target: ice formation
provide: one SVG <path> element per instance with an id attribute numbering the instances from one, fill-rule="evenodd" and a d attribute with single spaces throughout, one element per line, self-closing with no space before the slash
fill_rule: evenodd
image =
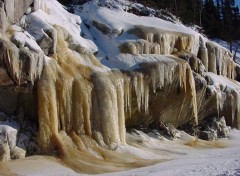
<path id="1" fill-rule="evenodd" d="M 130 128 L 138 125 L 159 122 L 170 123 L 177 127 L 187 123 L 198 124 L 198 121 L 212 115 L 225 116 L 230 126 L 240 127 L 240 96 L 240 84 L 233 79 L 239 79 L 239 66 L 233 62 L 230 52 L 211 42 L 203 36 L 180 24 L 176 24 L 149 17 L 139 17 L 121 10 L 116 10 L 98 6 L 97 1 L 92 1 L 84 5 L 81 11 L 75 10 L 84 20 L 84 24 L 80 17 L 69 13 L 55 0 L 43 0 L 34 2 L 34 8 L 41 8 L 23 16 L 19 23 L 11 26 L 7 39 L 2 37 L 2 53 L 0 59 L 0 75 L 5 77 L 1 81 L 1 85 L 13 86 L 15 82 L 19 87 L 28 85 L 34 88 L 31 93 L 32 98 L 30 102 L 37 99 L 37 106 L 39 129 L 39 144 L 43 153 L 49 154 L 57 150 L 60 157 L 77 172 L 101 173 L 127 169 L 152 164 L 159 161 L 152 160 L 148 161 L 132 156 L 112 152 L 120 146 L 128 145 L 126 141 L 126 128 Z M 4 111 L 3 103 L 0 99 L 0 109 Z M 62 16 L 62 20 L 56 20 L 58 15 Z M 95 168 L 90 171 L 88 167 L 94 165 Z M 29 110 L 25 107 L 26 115 Z"/>

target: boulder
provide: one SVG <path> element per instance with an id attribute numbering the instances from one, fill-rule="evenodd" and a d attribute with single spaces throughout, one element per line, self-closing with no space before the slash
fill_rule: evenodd
<path id="1" fill-rule="evenodd" d="M 197 136 L 201 139 L 206 140 L 212 141 L 210 140 L 215 140 L 217 137 L 216 133 L 213 131 L 200 131 L 199 134 L 199 136 Z"/>
<path id="2" fill-rule="evenodd" d="M 15 148 L 17 140 L 17 136 L 19 128 L 18 130 L 17 126 L 16 128 L 14 128 L 8 125 L 5 125 L 1 124 L 0 127 L 0 133 L 4 142 L 5 141 L 7 142 L 9 147 L 12 152 L 14 148 Z"/>
<path id="3" fill-rule="evenodd" d="M 11 157 L 10 156 L 11 152 L 14 150 L 16 146 L 17 136 L 18 131 L 17 126 L 14 128 L 8 125 L 1 124 L 0 127 L 0 161 L 5 161 L 3 162 L 9 161 Z"/>
<path id="4" fill-rule="evenodd" d="M 200 122 L 198 127 L 199 131 L 198 135 L 200 139 L 209 140 L 213 140 L 219 138 L 224 138 L 229 137 L 231 128 L 226 125 L 226 122 L 224 117 L 209 117 Z"/>

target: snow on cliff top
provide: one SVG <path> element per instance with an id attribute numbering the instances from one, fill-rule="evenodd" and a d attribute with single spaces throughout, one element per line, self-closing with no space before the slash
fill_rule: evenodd
<path id="1" fill-rule="evenodd" d="M 136 65 L 142 61 L 142 59 L 136 59 L 132 62 L 128 61 L 132 57 L 127 57 L 127 55 L 121 55 L 119 50 L 119 46 L 123 43 L 130 41 L 136 41 L 140 38 L 127 32 L 137 26 L 142 26 L 155 28 L 164 31 L 168 32 L 181 33 L 194 36 L 198 39 L 201 34 L 186 26 L 177 21 L 175 23 L 168 21 L 152 16 L 138 16 L 132 13 L 128 13 L 130 2 L 126 0 L 112 0 L 114 1 L 106 0 L 93 0 L 88 2 L 81 6 L 77 5 L 72 6 L 75 14 L 80 16 L 82 20 L 81 27 L 83 36 L 88 39 L 93 40 L 98 47 L 98 53 L 97 57 L 101 62 L 104 65 L 110 68 L 127 69 Z M 144 62 L 151 61 L 152 57 L 144 57 Z M 134 6 L 141 8 L 143 5 L 136 3 L 135 2 Z M 95 27 L 97 26 L 108 32 L 105 33 Z M 151 8 L 147 10 L 151 12 Z"/>
<path id="2" fill-rule="evenodd" d="M 120 31 L 123 30 L 125 31 L 132 28 L 133 26 L 140 25 L 151 27 L 159 28 L 163 30 L 189 34 L 194 35 L 199 35 L 199 33 L 198 33 L 192 29 L 187 27 L 182 24 L 174 24 L 174 23 L 150 16 L 138 16 L 131 13 L 129 13 L 124 9 L 128 10 L 123 6 L 128 2 L 123 0 L 119 1 L 114 1 L 110 3 L 113 4 L 119 8 L 112 9 L 107 7 L 99 6 L 98 1 L 94 0 L 84 4 L 82 8 L 75 11 L 76 13 L 77 14 L 81 16 L 83 20 L 90 21 L 88 20 L 93 21 L 94 20 L 100 22 L 107 25 L 112 29 L 116 29 Z M 103 2 L 107 3 L 108 1 L 107 0 L 103 1 Z"/>

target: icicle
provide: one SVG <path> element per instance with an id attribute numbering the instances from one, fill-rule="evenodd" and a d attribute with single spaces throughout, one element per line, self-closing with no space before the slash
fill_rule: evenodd
<path id="1" fill-rule="evenodd" d="M 203 64 L 205 67 L 206 71 L 208 71 L 208 66 L 209 68 L 208 63 L 208 51 L 206 47 L 205 46 L 201 47 L 200 51 L 201 49 L 200 53 L 201 51 L 201 60 Z"/>
<path id="2" fill-rule="evenodd" d="M 144 75 L 140 74 L 138 80 L 138 88 L 140 88 L 140 92 L 141 102 L 141 108 L 143 108 L 144 104 L 144 83 L 143 76 Z"/>
<path id="3" fill-rule="evenodd" d="M 148 114 L 149 112 L 149 85 L 148 80 L 145 80 L 144 83 L 144 104 L 145 114 Z"/>
<path id="4" fill-rule="evenodd" d="M 236 117 L 236 126 L 239 130 L 240 128 L 240 93 L 238 92 L 235 93 L 237 94 L 235 98 L 236 98 L 235 103 Z"/>
<path id="5" fill-rule="evenodd" d="M 131 104 L 130 99 L 130 78 L 126 77 L 125 76 L 124 83 L 124 98 L 125 104 L 124 102 L 125 106 L 125 112 L 131 112 L 131 111 L 130 108 L 131 110 L 130 102 Z"/>

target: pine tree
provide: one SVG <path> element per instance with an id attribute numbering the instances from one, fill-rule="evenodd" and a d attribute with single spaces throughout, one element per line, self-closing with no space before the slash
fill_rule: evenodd
<path id="1" fill-rule="evenodd" d="M 219 16 L 219 12 L 213 0 L 206 0 L 204 3 L 203 9 L 202 20 L 202 24 L 205 31 L 208 36 L 212 38 L 215 38 L 220 36 L 219 31 L 219 20 L 220 22 Z"/>

